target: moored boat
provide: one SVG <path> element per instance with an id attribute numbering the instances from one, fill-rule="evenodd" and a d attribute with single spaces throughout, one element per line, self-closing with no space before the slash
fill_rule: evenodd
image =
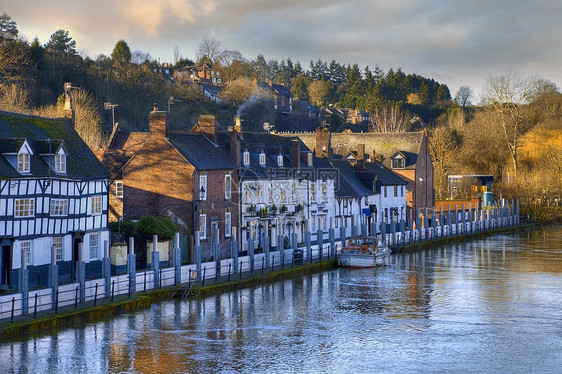
<path id="1" fill-rule="evenodd" d="M 368 268 L 388 264 L 391 252 L 391 249 L 387 246 L 379 242 L 376 237 L 354 237 L 349 239 L 348 244 L 344 247 L 342 249 L 338 255 L 338 264 L 343 267 L 356 268 Z"/>

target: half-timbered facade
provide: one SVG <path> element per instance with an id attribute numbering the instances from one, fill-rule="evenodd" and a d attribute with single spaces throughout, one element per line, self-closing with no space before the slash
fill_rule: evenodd
<path id="1" fill-rule="evenodd" d="M 95 276 L 101 274 L 101 261 L 104 241 L 109 240 L 109 231 L 107 227 L 108 189 L 108 173 L 74 130 L 70 121 L 63 119 L 48 119 L 4 112 L 0 112 L 0 240 L 2 244 L 0 260 L 1 283 L 3 288 L 15 287 L 18 283 L 18 276 L 24 260 L 29 273 L 29 286 L 45 286 L 48 281 L 48 267 L 54 260 L 59 267 L 59 281 L 64 282 L 74 278 L 76 261 L 81 260 L 85 261 L 88 276 Z"/>

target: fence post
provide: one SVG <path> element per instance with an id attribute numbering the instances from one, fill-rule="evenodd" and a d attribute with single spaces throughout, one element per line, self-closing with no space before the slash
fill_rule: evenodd
<path id="1" fill-rule="evenodd" d="M 109 253 L 109 241 L 105 240 L 107 241 L 104 241 L 104 255 L 102 259 L 102 275 L 105 279 L 106 290 L 106 294 L 110 294 L 109 293 L 110 290 L 109 285 L 111 281 L 111 261 Z"/>
<path id="2" fill-rule="evenodd" d="M 98 287 L 98 283 L 96 281 L 95 288 L 94 302 L 94 306 L 96 306 L 97 302 Z"/>
<path id="3" fill-rule="evenodd" d="M 38 293 L 36 293 L 34 298 L 35 298 L 34 310 L 34 314 L 33 317 L 35 318 L 37 314 L 37 309 L 38 297 Z"/>
<path id="4" fill-rule="evenodd" d="M 10 322 L 13 322 L 14 321 L 14 317 L 15 301 L 15 297 L 13 297 L 12 300 L 11 315 Z"/>
<path id="5" fill-rule="evenodd" d="M 57 289 L 55 295 L 55 314 L 57 314 L 58 310 L 59 291 L 57 287 Z"/>
<path id="6" fill-rule="evenodd" d="M 127 258 L 127 272 L 129 275 L 129 279 L 131 293 L 136 291 L 136 256 L 134 252 L 134 237 L 129 237 L 129 246 L 128 248 L 129 252 Z"/>
<path id="7" fill-rule="evenodd" d="M 77 309 L 78 299 L 79 290 L 79 286 L 76 286 L 75 297 L 75 304 L 74 309 Z"/>
<path id="8" fill-rule="evenodd" d="M 204 266 L 203 271 L 202 286 L 204 286 L 206 277 L 206 266 L 205 268 Z"/>
<path id="9" fill-rule="evenodd" d="M 153 284 L 153 288 L 159 288 L 160 281 L 159 262 L 158 241 L 158 237 L 157 235 L 153 235 L 153 239 L 151 256 L 151 271 L 152 269 L 154 275 Z"/>
<path id="10" fill-rule="evenodd" d="M 175 236 L 173 252 L 173 262 L 175 269 L 175 285 L 181 284 L 181 254 L 180 241 L 180 237 L 179 233 L 176 233 Z"/>
<path id="11" fill-rule="evenodd" d="M 111 302 L 113 302 L 114 298 L 114 292 L 115 284 L 115 280 L 112 281 L 111 292 Z"/>

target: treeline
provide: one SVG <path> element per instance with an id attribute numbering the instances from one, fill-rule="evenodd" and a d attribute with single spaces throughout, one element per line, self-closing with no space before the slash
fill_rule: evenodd
<path id="1" fill-rule="evenodd" d="M 173 84 L 158 71 L 159 65 L 147 52 L 131 51 L 125 40 L 118 41 L 110 55 L 100 55 L 93 58 L 78 54 L 76 43 L 66 30 L 56 30 L 45 44 L 41 44 L 37 38 L 30 43 L 18 37 L 17 23 L 4 13 L 0 18 L 0 106 L 7 110 L 48 114 L 56 111 L 61 106 L 65 83 L 70 82 L 74 90 L 83 89 L 81 101 L 75 103 L 97 111 L 90 113 L 83 127 L 92 133 L 89 138 L 97 138 L 102 142 L 103 134 L 108 132 L 114 115 L 115 121 L 132 130 L 144 129 L 147 124 L 147 113 L 156 101 L 163 107 L 173 105 L 176 113 L 191 122 L 199 113 L 216 113 L 219 120 L 226 118 L 230 121 L 238 106 L 255 93 L 255 83 L 269 79 L 290 89 L 293 97 L 309 101 L 320 107 L 330 106 L 384 113 L 390 107 L 398 111 L 408 110 L 425 122 L 432 122 L 452 100 L 448 87 L 430 79 L 396 70 L 383 71 L 378 67 L 360 69 L 357 64 L 343 65 L 334 60 L 329 63 L 321 60 L 311 61 L 307 70 L 298 62 L 293 63 L 290 58 L 280 61 L 259 55 L 253 60 L 246 59 L 239 51 L 222 49 L 218 41 L 206 38 L 200 43 L 194 60 L 180 56 L 176 49 L 174 61 L 169 67 L 178 69 L 184 66 L 208 62 L 220 73 L 224 87 L 223 99 L 229 106 L 218 106 L 206 99 L 197 87 L 187 84 Z M 113 111 L 104 109 L 104 103 L 118 104 Z"/>

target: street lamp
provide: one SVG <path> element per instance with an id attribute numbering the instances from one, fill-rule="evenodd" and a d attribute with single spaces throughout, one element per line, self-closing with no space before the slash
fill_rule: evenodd
<path id="1" fill-rule="evenodd" d="M 104 109 L 107 110 L 111 110 L 112 112 L 112 126 L 116 125 L 115 124 L 114 109 L 114 108 L 120 105 L 116 104 L 114 104 L 110 102 L 104 102 Z"/>

